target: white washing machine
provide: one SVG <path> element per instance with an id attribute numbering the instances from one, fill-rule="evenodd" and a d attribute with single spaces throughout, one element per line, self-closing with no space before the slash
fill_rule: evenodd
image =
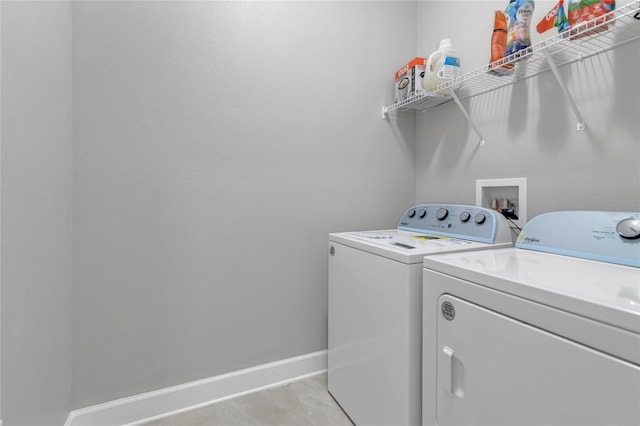
<path id="1" fill-rule="evenodd" d="M 425 257 L 423 280 L 423 425 L 640 425 L 640 212 L 554 212 L 535 217 L 522 230 L 514 248 Z"/>
<path id="2" fill-rule="evenodd" d="M 509 224 L 504 217 L 491 210 L 473 206 L 422 204 L 408 209 L 402 217 L 397 229 L 360 232 L 335 233 L 329 235 L 328 352 L 328 390 L 356 425 L 419 425 L 421 421 L 421 344 L 422 312 L 422 262 L 425 255 L 431 254 L 512 246 Z"/>

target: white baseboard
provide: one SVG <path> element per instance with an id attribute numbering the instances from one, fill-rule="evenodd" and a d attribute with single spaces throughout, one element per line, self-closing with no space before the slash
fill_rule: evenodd
<path id="1" fill-rule="evenodd" d="M 132 426 L 208 405 L 215 402 L 282 384 L 326 371 L 327 367 L 327 350 L 317 352 L 257 366 L 217 376 L 142 394 L 72 411 L 64 426 L 106 426 L 123 425 Z"/>

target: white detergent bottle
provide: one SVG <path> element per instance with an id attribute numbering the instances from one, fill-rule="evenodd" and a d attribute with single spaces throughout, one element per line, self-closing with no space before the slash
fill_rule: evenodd
<path id="1" fill-rule="evenodd" d="M 438 50 L 434 52 L 428 57 L 423 85 L 424 89 L 428 91 L 432 91 L 437 86 L 458 77 L 460 72 L 460 60 L 456 51 L 452 48 L 450 39 L 442 39 Z"/>

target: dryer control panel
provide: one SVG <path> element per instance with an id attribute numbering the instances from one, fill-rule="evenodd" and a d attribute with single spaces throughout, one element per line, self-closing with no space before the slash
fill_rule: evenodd
<path id="1" fill-rule="evenodd" d="M 448 204 L 420 204 L 410 208 L 405 212 L 398 225 L 398 229 L 408 231 L 469 240 L 488 243 L 496 243 L 511 242 L 509 227 L 507 220 L 498 212 L 488 209 L 475 206 Z"/>
<path id="2" fill-rule="evenodd" d="M 519 236 L 515 247 L 625 265 L 629 266 L 640 267 L 640 212 L 575 211 L 562 211 L 542 214 L 535 217 L 526 224 Z"/>

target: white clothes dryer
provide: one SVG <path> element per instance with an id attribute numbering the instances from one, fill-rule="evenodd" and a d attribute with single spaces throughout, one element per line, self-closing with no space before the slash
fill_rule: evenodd
<path id="1" fill-rule="evenodd" d="M 536 217 L 525 226 L 513 248 L 424 257 L 423 282 L 423 425 L 640 425 L 640 212 L 549 212 Z"/>
<path id="2" fill-rule="evenodd" d="M 505 218 L 494 211 L 474 206 L 430 204 L 421 204 L 407 209 L 396 229 L 359 232 L 334 233 L 329 235 L 328 324 L 328 390 L 356 425 L 419 425 L 421 421 L 421 396 L 422 263 L 424 255 L 512 246 L 511 231 Z"/>

